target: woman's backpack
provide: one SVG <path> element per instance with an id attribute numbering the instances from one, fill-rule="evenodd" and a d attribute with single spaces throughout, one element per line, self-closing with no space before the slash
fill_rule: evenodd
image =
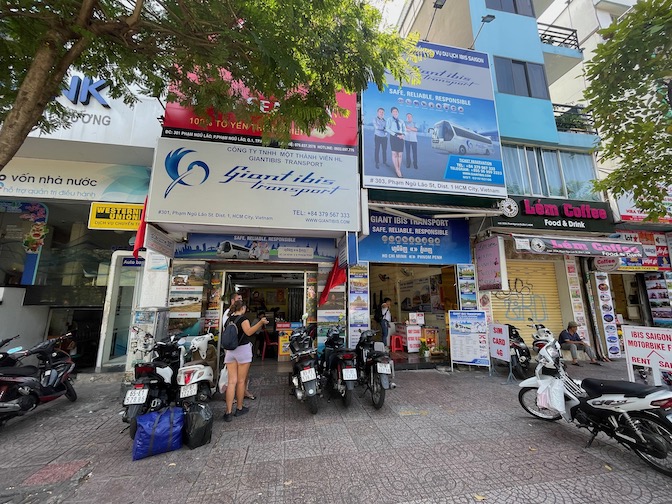
<path id="1" fill-rule="evenodd" d="M 243 316 L 241 315 L 236 318 L 236 320 L 232 322 L 232 317 L 228 318 L 226 324 L 221 336 L 221 347 L 227 350 L 234 350 L 238 347 L 239 343 L 239 338 L 237 322 Z"/>

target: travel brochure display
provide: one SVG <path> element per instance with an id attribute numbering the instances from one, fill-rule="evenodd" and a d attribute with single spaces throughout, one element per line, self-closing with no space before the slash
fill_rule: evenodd
<path id="1" fill-rule="evenodd" d="M 651 310 L 654 325 L 658 327 L 672 327 L 672 308 L 670 305 L 670 287 L 672 284 L 667 284 L 666 277 L 670 276 L 670 272 L 664 273 L 660 272 L 654 273 L 645 273 L 644 276 L 648 300 Z"/>
<path id="2" fill-rule="evenodd" d="M 364 264 L 352 265 L 349 269 L 349 341 L 348 346 L 353 349 L 358 342 L 361 332 L 370 329 L 370 320 L 369 297 L 368 284 L 369 268 L 368 264 Z"/>
<path id="3" fill-rule="evenodd" d="M 663 373 L 668 382 L 672 374 L 672 329 L 631 326 L 622 326 L 626 359 L 627 357 L 629 381 L 635 382 L 633 366 L 651 368 L 655 386 L 662 385 Z"/>
<path id="4" fill-rule="evenodd" d="M 462 310 L 475 310 L 478 308 L 477 303 L 477 293 L 475 271 L 475 266 L 472 264 L 457 264 L 457 272 L 459 291 L 460 306 Z"/>
<path id="5" fill-rule="evenodd" d="M 450 310 L 449 316 L 451 369 L 457 364 L 463 364 L 490 367 L 488 336 L 488 326 L 485 312 L 473 310 L 468 311 L 460 310 Z"/>
<path id="6" fill-rule="evenodd" d="M 621 357 L 621 349 L 618 334 L 617 324 L 609 279 L 609 274 L 602 272 L 595 272 L 595 278 L 596 282 L 598 299 L 597 308 L 597 314 L 604 331 L 607 344 L 607 350 L 610 357 Z M 586 338 L 585 342 L 590 341 Z"/>

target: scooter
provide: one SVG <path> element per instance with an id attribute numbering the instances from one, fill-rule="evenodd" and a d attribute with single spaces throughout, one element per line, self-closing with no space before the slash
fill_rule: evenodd
<path id="1" fill-rule="evenodd" d="M 511 352 L 511 359 L 512 371 L 515 377 L 519 379 L 524 379 L 528 377 L 528 375 L 531 359 L 530 349 L 525 342 L 516 327 L 510 324 L 506 324 L 509 332 L 509 340 Z"/>
<path id="2" fill-rule="evenodd" d="M 361 333 L 359 341 L 356 347 L 356 366 L 358 374 L 359 383 L 366 386 L 361 398 L 365 395 L 367 391 L 371 390 L 372 401 L 374 408 L 378 409 L 382 408 L 385 400 L 386 390 L 395 387 L 391 379 L 393 372 L 393 364 L 388 353 L 384 351 L 384 347 L 382 343 L 373 341 L 374 336 L 379 331 L 367 330 Z"/>
<path id="3" fill-rule="evenodd" d="M 318 410 L 318 395 L 322 392 L 319 388 L 319 382 L 317 350 L 314 346 L 313 342 L 316 337 L 316 332 L 313 328 L 310 332 L 305 325 L 306 316 L 304 316 L 304 325 L 294 330 L 291 335 L 289 341 L 290 357 L 292 364 L 292 372 L 289 377 L 290 393 L 296 396 L 297 400 L 306 402 L 310 413 L 316 414 Z"/>
<path id="4" fill-rule="evenodd" d="M 325 344 L 325 348 L 321 356 L 319 370 L 320 370 L 322 390 L 329 390 L 339 395 L 345 407 L 348 407 L 352 401 L 353 390 L 357 381 L 357 371 L 355 365 L 355 351 L 345 348 L 345 340 L 343 336 L 344 328 L 340 320 L 337 325 L 332 326 L 328 329 Z"/>
<path id="5" fill-rule="evenodd" d="M 214 376 L 214 369 L 217 363 L 217 352 L 214 346 L 209 344 L 214 338 L 213 334 L 209 332 L 206 334 L 194 337 L 191 342 L 189 350 L 190 356 L 190 361 L 185 365 L 183 363 L 177 372 L 177 383 L 180 388 L 179 399 L 182 403 L 205 402 L 210 400 L 216 390 L 216 382 Z"/>
<path id="6" fill-rule="evenodd" d="M 19 364 L 19 356 L 18 352 L 22 350 L 22 346 L 10 348 L 6 351 L 0 353 L 0 367 L 13 367 Z M 9 338 L 0 341 L 0 349 L 4 347 L 9 343 L 14 340 L 20 337 L 20 335 L 16 335 L 16 336 Z"/>
<path id="7" fill-rule="evenodd" d="M 38 366 L 22 365 L 15 367 L 0 367 L 0 427 L 11 418 L 22 415 L 34 409 L 40 404 L 52 401 L 63 395 L 72 402 L 77 401 L 77 395 L 72 384 L 70 376 L 75 366 L 69 354 L 58 348 L 60 344 L 72 337 L 71 333 L 67 333 L 63 336 L 42 342 L 28 350 L 12 353 L 12 358 L 19 360 L 32 355 L 36 356 L 38 360 Z"/>
<path id="8" fill-rule="evenodd" d="M 581 381 L 571 379 L 562 364 L 559 342 L 551 341 L 540 350 L 535 376 L 520 383 L 519 403 L 530 414 L 545 421 L 554 421 L 562 418 L 590 431 L 592 435 L 586 446 L 591 446 L 596 436 L 602 432 L 633 451 L 646 463 L 659 472 L 672 477 L 672 426 L 669 421 L 672 414 L 672 391 L 665 388 L 627 382 L 587 378 Z M 551 389 L 560 384 L 565 401 L 560 398 L 558 410 L 538 405 L 540 389 Z"/>
<path id="9" fill-rule="evenodd" d="M 537 354 L 546 344 L 554 340 L 555 338 L 552 331 L 551 331 L 542 324 L 534 321 L 532 318 L 528 318 L 528 321 L 533 323 L 527 325 L 527 327 L 533 328 L 535 332 L 532 334 L 533 338 L 533 342 L 532 347 Z"/>

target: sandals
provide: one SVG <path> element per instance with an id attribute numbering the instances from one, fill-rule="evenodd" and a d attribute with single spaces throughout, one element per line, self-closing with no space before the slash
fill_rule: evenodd
<path id="1" fill-rule="evenodd" d="M 252 394 L 245 394 L 244 398 L 247 399 L 251 400 L 255 400 L 256 398 L 257 397 Z"/>

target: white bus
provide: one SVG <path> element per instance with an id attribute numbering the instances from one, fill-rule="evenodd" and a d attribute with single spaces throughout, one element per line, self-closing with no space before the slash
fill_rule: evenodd
<path id="1" fill-rule="evenodd" d="M 248 248 L 229 241 L 223 241 L 219 246 L 217 250 L 217 256 L 230 259 L 250 259 L 250 249 Z"/>
<path id="2" fill-rule="evenodd" d="M 432 137 L 432 147 L 437 150 L 451 153 L 468 154 L 480 154 L 489 155 L 494 152 L 492 139 L 457 125 L 451 124 L 449 121 L 443 120 L 436 123 L 430 130 Z"/>

